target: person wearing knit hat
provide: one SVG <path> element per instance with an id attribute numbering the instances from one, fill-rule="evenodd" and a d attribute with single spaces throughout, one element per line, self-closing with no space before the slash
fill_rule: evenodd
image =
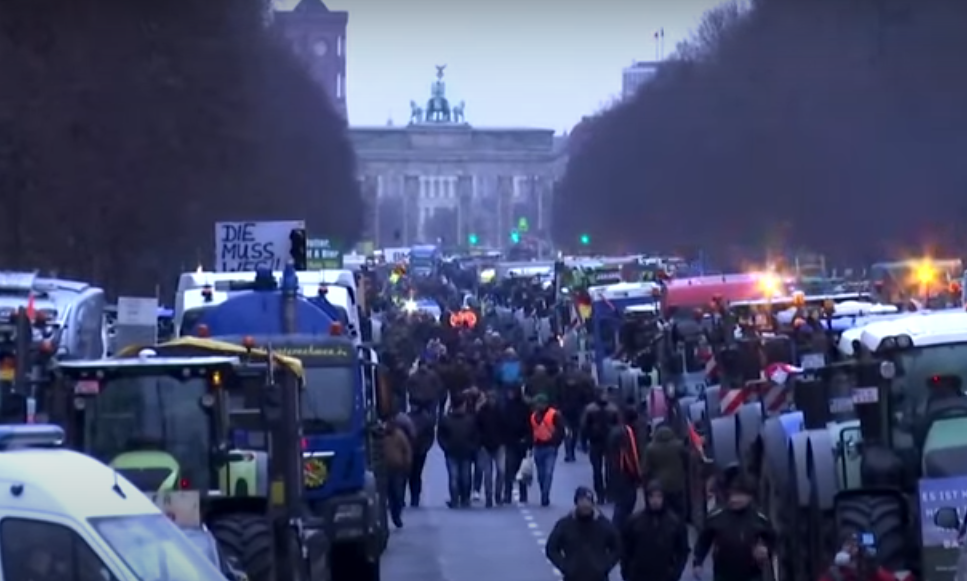
<path id="1" fill-rule="evenodd" d="M 581 485 L 574 492 L 574 509 L 557 521 L 545 544 L 545 553 L 548 559 L 561 574 L 563 581 L 607 581 L 611 570 L 616 566 L 620 558 L 620 536 L 616 527 L 595 508 L 595 495 L 591 489 Z"/>
<path id="2" fill-rule="evenodd" d="M 589 488 L 585 486 L 578 486 L 574 493 L 574 504 L 577 510 L 585 510 L 588 508 L 594 509 L 596 500 L 594 492 Z"/>

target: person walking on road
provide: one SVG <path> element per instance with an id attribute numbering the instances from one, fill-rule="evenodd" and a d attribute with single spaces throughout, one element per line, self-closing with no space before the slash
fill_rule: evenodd
<path id="1" fill-rule="evenodd" d="M 528 503 L 528 485 L 524 482 L 518 482 L 516 477 L 533 443 L 530 422 L 531 410 L 522 397 L 521 389 L 515 389 L 507 392 L 507 397 L 500 405 L 500 416 L 504 423 L 502 430 L 506 455 L 505 470 L 503 488 L 503 499 L 506 504 L 511 504 L 513 489 L 516 483 L 519 489 L 519 499 L 521 503 Z"/>
<path id="2" fill-rule="evenodd" d="M 685 518 L 686 496 L 686 474 L 687 452 L 683 442 L 679 439 L 672 428 L 663 424 L 656 429 L 653 439 L 646 447 L 644 464 L 648 477 L 659 482 L 664 494 L 664 502 L 681 517 Z"/>
<path id="3" fill-rule="evenodd" d="M 399 418 L 394 418 L 386 423 L 386 432 L 383 438 L 384 450 L 388 475 L 387 502 L 392 522 L 398 528 L 403 527 L 402 514 L 405 501 L 406 482 L 410 472 L 413 456 L 410 439 L 400 422 Z"/>
<path id="4" fill-rule="evenodd" d="M 605 460 L 608 438 L 612 428 L 619 423 L 619 409 L 611 403 L 604 388 L 598 387 L 595 393 L 595 401 L 587 405 L 583 412 L 582 418 L 580 423 L 582 436 L 586 438 L 589 446 L 589 459 L 591 463 L 594 490 L 600 502 L 605 502 L 607 490 L 605 470 Z"/>
<path id="5" fill-rule="evenodd" d="M 693 572 L 696 579 L 702 578 L 703 564 L 714 545 L 713 562 L 713 577 L 715 581 L 754 581 L 763 579 L 764 568 L 770 566 L 769 557 L 775 550 L 777 536 L 773 526 L 767 517 L 753 507 L 753 497 L 757 484 L 744 475 L 739 475 L 730 481 L 726 507 L 710 513 L 696 541 L 693 562 Z"/>
<path id="6" fill-rule="evenodd" d="M 468 409 L 463 397 L 459 396 L 451 404 L 451 408 L 441 421 L 438 430 L 438 442 L 446 457 L 449 482 L 450 499 L 447 505 L 451 508 L 469 507 L 471 500 L 472 478 L 472 469 L 479 447 L 479 435 L 475 415 Z"/>
<path id="7" fill-rule="evenodd" d="M 575 508 L 567 515 L 558 520 L 548 538 L 545 547 L 546 557 L 561 574 L 564 581 L 608 581 L 611 570 L 618 564 L 621 554 L 619 533 L 617 528 L 597 510 L 593 491 L 586 487 L 578 487 L 574 495 Z"/>
<path id="8" fill-rule="evenodd" d="M 631 516 L 621 530 L 621 576 L 624 581 L 678 581 L 687 562 L 690 551 L 687 526 L 682 518 L 666 506 L 663 490 L 657 481 L 653 481 L 647 486 L 645 508 Z"/>
<path id="9" fill-rule="evenodd" d="M 408 479 L 411 508 L 420 506 L 424 470 L 428 454 L 435 440 L 436 418 L 436 407 L 432 404 L 427 407 L 422 407 L 411 401 L 409 416 L 414 428 L 415 434 L 413 441 L 413 458 Z"/>
<path id="10" fill-rule="evenodd" d="M 628 408 L 623 412 L 620 423 L 612 428 L 608 443 L 607 456 L 608 476 L 608 493 L 614 504 L 612 520 L 619 529 L 634 510 L 643 476 L 638 444 L 639 439 L 634 427 L 637 423 L 637 411 L 633 408 Z"/>
<path id="11" fill-rule="evenodd" d="M 495 392 L 488 392 L 485 396 L 485 401 L 476 412 L 476 416 L 481 445 L 476 460 L 476 469 L 482 480 L 486 508 L 493 507 L 495 501 L 499 504 L 503 504 L 503 497 L 502 493 L 505 479 L 506 449 L 504 445 L 503 423 Z"/>
<path id="12" fill-rule="evenodd" d="M 539 393 L 534 399 L 534 411 L 531 415 L 530 420 L 533 438 L 533 452 L 536 475 L 541 495 L 541 506 L 546 507 L 550 505 L 550 496 L 559 448 L 565 436 L 566 428 L 563 418 L 555 408 L 549 406 L 547 396 Z"/>

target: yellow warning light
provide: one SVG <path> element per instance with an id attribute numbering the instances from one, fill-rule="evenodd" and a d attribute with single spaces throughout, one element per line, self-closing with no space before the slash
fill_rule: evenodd
<path id="1" fill-rule="evenodd" d="M 780 292 L 782 283 L 779 276 L 774 273 L 769 272 L 760 274 L 757 283 L 760 291 L 767 297 L 773 297 L 781 294 Z"/>
<path id="2" fill-rule="evenodd" d="M 212 374 L 211 378 L 211 382 L 214 387 L 221 387 L 222 383 L 222 377 L 221 372 L 216 370 Z"/>
<path id="3" fill-rule="evenodd" d="M 917 283 L 921 285 L 928 285 L 936 281 L 937 275 L 936 269 L 928 259 L 918 263 L 915 269 L 914 274 Z"/>

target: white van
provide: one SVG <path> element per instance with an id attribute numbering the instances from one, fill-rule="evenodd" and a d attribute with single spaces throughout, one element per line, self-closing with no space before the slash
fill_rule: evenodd
<path id="1" fill-rule="evenodd" d="M 55 425 L 0 426 L 0 579 L 46 579 L 122 581 L 225 581 L 225 577 L 143 493 L 112 469 L 85 455 L 57 447 L 64 439 L 64 431 Z"/>

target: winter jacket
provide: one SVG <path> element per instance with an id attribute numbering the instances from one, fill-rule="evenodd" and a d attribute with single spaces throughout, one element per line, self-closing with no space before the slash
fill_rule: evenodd
<path id="1" fill-rule="evenodd" d="M 583 413 L 581 423 L 582 434 L 587 438 L 591 446 L 600 447 L 605 447 L 612 428 L 618 423 L 619 411 L 614 404 L 597 401 L 587 405 Z"/>
<path id="2" fill-rule="evenodd" d="M 432 447 L 435 440 L 436 416 L 433 410 L 419 409 L 413 409 L 408 414 L 415 430 L 415 437 L 413 441 L 414 454 L 427 454 Z"/>
<path id="3" fill-rule="evenodd" d="M 495 403 L 489 402 L 483 405 L 476 413 L 477 425 L 480 435 L 481 447 L 491 452 L 497 450 L 504 442 L 504 421 L 501 415 L 500 410 Z"/>
<path id="4" fill-rule="evenodd" d="M 441 382 L 437 374 L 430 370 L 421 368 L 416 371 L 408 378 L 406 388 L 409 399 L 423 406 L 428 406 L 434 404 L 440 400 L 443 390 Z"/>
<path id="5" fill-rule="evenodd" d="M 621 576 L 624 581 L 678 581 L 686 564 L 690 552 L 687 525 L 672 511 L 664 508 L 658 511 L 647 509 L 634 514 L 625 524 L 621 532 L 622 536 Z"/>
<path id="6" fill-rule="evenodd" d="M 441 448 L 448 457 L 470 460 L 475 458 L 480 446 L 480 437 L 475 414 L 465 412 L 460 409 L 449 413 L 441 420 L 438 430 L 437 438 Z"/>
<path id="7" fill-rule="evenodd" d="M 647 445 L 645 455 L 645 469 L 651 479 L 657 480 L 665 492 L 676 494 L 684 491 L 686 484 L 686 450 L 683 443 L 669 426 L 661 425 L 656 430 L 652 442 Z"/>
<path id="8" fill-rule="evenodd" d="M 408 473 L 412 462 L 412 449 L 409 439 L 402 429 L 394 426 L 383 436 L 384 455 L 387 467 L 390 471 L 398 473 Z"/>
<path id="9" fill-rule="evenodd" d="M 556 382 L 550 375 L 535 375 L 528 379 L 525 385 L 524 392 L 527 397 L 532 398 L 542 395 L 546 397 L 551 404 L 557 404 Z"/>
<path id="10" fill-rule="evenodd" d="M 501 431 L 503 445 L 516 447 L 520 449 L 529 448 L 532 444 L 532 430 L 530 424 L 531 408 L 519 397 L 506 399 L 499 407 L 500 415 L 503 422 L 503 427 Z"/>
<path id="11" fill-rule="evenodd" d="M 610 520 L 597 513 L 587 518 L 579 517 L 573 512 L 557 521 L 546 542 L 545 551 L 547 558 L 561 573 L 564 581 L 607 581 L 610 572 L 620 560 L 620 544 L 619 533 Z"/>

